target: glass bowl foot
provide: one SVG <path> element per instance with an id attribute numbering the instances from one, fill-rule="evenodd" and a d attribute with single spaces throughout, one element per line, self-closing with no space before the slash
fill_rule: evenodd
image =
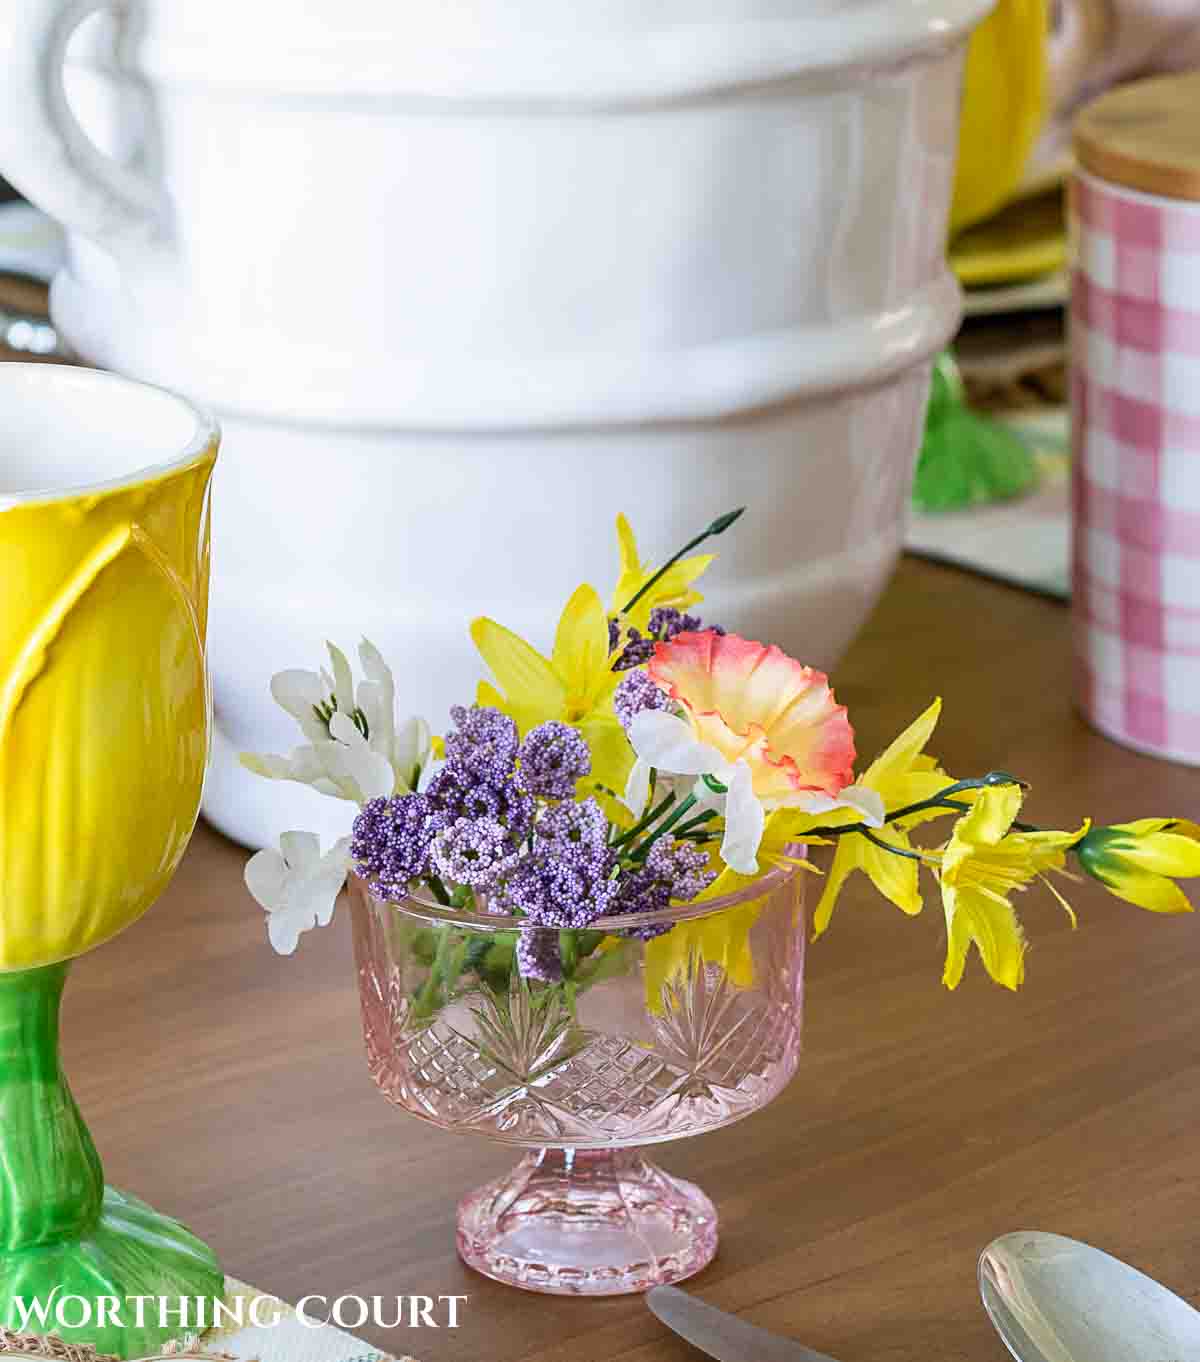
<path id="1" fill-rule="evenodd" d="M 462 1261 L 488 1277 L 524 1289 L 553 1294 L 610 1295 L 634 1293 L 692 1276 L 710 1263 L 717 1250 L 717 1215 L 711 1200 L 695 1185 L 668 1175 L 635 1150 L 577 1150 L 549 1148 L 526 1154 L 511 1174 L 477 1189 L 463 1200 L 458 1210 L 457 1245 Z"/>

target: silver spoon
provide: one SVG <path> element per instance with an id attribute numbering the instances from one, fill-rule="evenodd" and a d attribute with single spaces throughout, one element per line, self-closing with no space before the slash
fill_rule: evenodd
<path id="1" fill-rule="evenodd" d="M 1117 1259 L 1078 1241 L 1050 1233 L 1018 1232 L 998 1238 L 983 1251 L 978 1269 L 983 1304 L 995 1328 L 1018 1362 L 1200 1362 L 1200 1313 L 1160 1284 Z"/>

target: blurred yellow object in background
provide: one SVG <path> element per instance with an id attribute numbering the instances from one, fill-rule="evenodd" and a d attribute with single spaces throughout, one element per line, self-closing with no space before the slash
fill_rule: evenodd
<path id="1" fill-rule="evenodd" d="M 1051 274 L 1065 267 L 1067 256 L 1067 240 L 1063 206 L 1063 189 L 1056 187 L 1039 195 L 1020 199 L 986 220 L 963 231 L 951 241 L 949 251 L 950 263 L 961 284 L 968 289 L 1003 284 L 1010 284 Z"/>
<path id="2" fill-rule="evenodd" d="M 1012 198 L 1022 182 L 1029 158 L 1045 117 L 1047 57 L 1049 33 L 1048 0 L 999 0 L 998 6 L 971 37 L 967 54 L 958 161 L 950 221 L 951 235 L 988 217 Z"/>

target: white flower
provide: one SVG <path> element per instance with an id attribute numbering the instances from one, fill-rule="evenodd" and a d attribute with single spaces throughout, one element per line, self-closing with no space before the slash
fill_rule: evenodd
<path id="1" fill-rule="evenodd" d="M 726 771 L 723 782 L 727 787 L 724 812 L 725 830 L 720 853 L 725 863 L 741 874 L 752 875 L 758 872 L 757 852 L 762 839 L 766 818 L 764 806 L 754 793 L 752 772 L 747 761 L 739 760 L 730 771 Z"/>
<path id="2" fill-rule="evenodd" d="M 271 681 L 272 694 L 278 704 L 294 718 L 308 742 L 287 756 L 242 754 L 242 764 L 261 776 L 306 784 L 323 794 L 364 804 L 375 798 L 413 792 L 429 760 L 432 740 L 428 725 L 415 717 L 396 729 L 394 676 L 376 647 L 364 638 L 357 651 L 366 677 L 355 686 L 350 662 L 334 644 L 328 644 L 331 671 L 313 672 L 295 669 L 279 672 Z"/>
<path id="3" fill-rule="evenodd" d="M 388 761 L 393 773 L 395 795 L 415 792 L 423 768 L 430 759 L 432 737 L 428 725 L 420 718 L 412 717 L 397 729 L 395 717 L 395 690 L 393 674 L 376 647 L 364 638 L 359 644 L 359 657 L 366 676 L 357 688 L 357 706 L 367 721 L 370 748 Z"/>
<path id="4" fill-rule="evenodd" d="M 280 837 L 280 850 L 264 849 L 248 860 L 244 872 L 245 883 L 251 894 L 268 913 L 268 935 L 273 948 L 282 955 L 294 954 L 302 933 L 316 926 L 327 926 L 332 919 L 337 899 L 349 869 L 350 838 L 342 838 L 322 857 L 318 835 L 306 832 L 291 831 Z"/>
<path id="5" fill-rule="evenodd" d="M 885 811 L 880 794 L 863 786 L 847 785 L 835 798 L 818 792 L 796 792 L 785 799 L 761 800 L 753 791 L 753 773 L 744 758 L 730 763 L 714 746 L 698 741 L 686 720 L 667 711 L 643 710 L 632 718 L 628 736 L 637 756 L 622 801 L 638 819 L 649 801 L 651 771 L 668 776 L 699 776 L 692 791 L 699 807 L 715 809 L 724 815 L 725 827 L 720 854 L 723 862 L 739 873 L 751 876 L 759 871 L 757 856 L 768 813 L 780 807 L 794 807 L 816 815 L 841 807 L 855 808 L 870 827 L 883 826 Z"/>

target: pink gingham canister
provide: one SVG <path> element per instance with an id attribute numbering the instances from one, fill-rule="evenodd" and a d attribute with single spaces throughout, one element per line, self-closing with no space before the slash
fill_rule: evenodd
<path id="1" fill-rule="evenodd" d="M 1091 724 L 1119 742 L 1152 754 L 1200 765 L 1200 74 L 1141 82 L 1106 95 L 1084 110 L 1074 130 L 1078 168 L 1072 183 L 1072 219 L 1076 245 L 1071 304 L 1074 473 L 1073 609 L 1078 704 Z"/>

